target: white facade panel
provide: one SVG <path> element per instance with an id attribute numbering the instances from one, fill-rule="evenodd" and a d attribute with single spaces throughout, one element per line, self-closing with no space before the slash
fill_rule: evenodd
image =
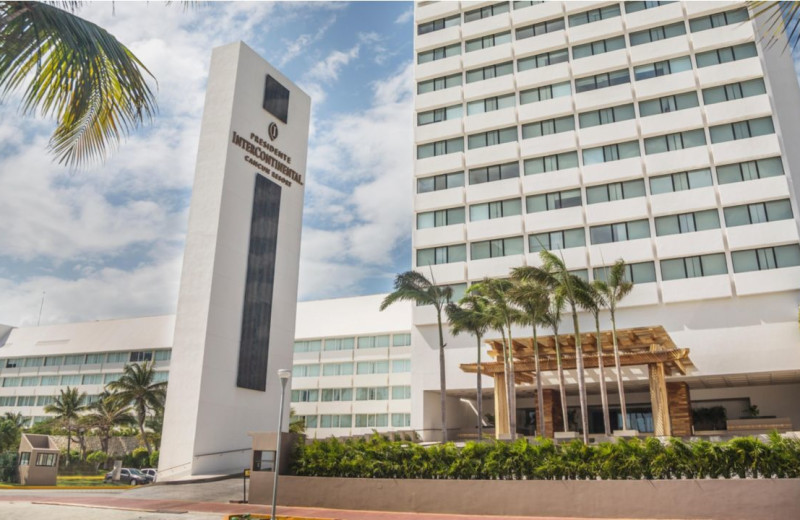
<path id="1" fill-rule="evenodd" d="M 729 275 L 717 275 L 715 276 L 701 277 L 678 280 L 662 281 L 662 288 L 663 298 L 665 303 L 680 302 L 694 300 L 707 300 L 719 298 L 726 298 L 732 296 L 731 283 Z"/>

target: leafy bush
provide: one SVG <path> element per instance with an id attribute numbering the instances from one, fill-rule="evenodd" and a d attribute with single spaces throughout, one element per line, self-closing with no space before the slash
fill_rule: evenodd
<path id="1" fill-rule="evenodd" d="M 145 447 L 137 447 L 130 453 L 125 456 L 123 460 L 123 466 L 128 467 L 143 468 L 148 467 L 150 455 Z"/>
<path id="2" fill-rule="evenodd" d="M 800 441 L 773 433 L 767 443 L 751 437 L 743 437 L 720 443 L 701 441 L 687 443 L 674 438 L 663 443 L 657 438 L 621 440 L 586 446 L 580 441 L 557 445 L 552 440 L 539 438 L 534 442 L 522 439 L 512 443 L 468 443 L 461 449 L 450 443 L 426 447 L 402 441 L 391 441 L 377 433 L 368 439 L 350 439 L 342 441 L 333 438 L 300 445 L 296 449 L 292 471 L 301 476 L 368 478 L 442 479 L 497 479 L 504 480 L 537 479 L 554 480 L 724 478 L 800 478 Z"/>
<path id="3" fill-rule="evenodd" d="M 16 482 L 17 476 L 17 458 L 18 454 L 15 452 L 2 452 L 0 455 L 0 482 L 4 482 L 9 483 Z"/>
<path id="4" fill-rule="evenodd" d="M 102 451 L 94 451 L 87 455 L 86 462 L 95 465 L 95 471 L 98 471 L 101 466 L 105 464 L 109 457 L 108 454 Z"/>
<path id="5" fill-rule="evenodd" d="M 150 454 L 149 459 L 149 467 L 156 468 L 158 467 L 159 455 L 159 450 L 154 450 L 152 454 Z"/>

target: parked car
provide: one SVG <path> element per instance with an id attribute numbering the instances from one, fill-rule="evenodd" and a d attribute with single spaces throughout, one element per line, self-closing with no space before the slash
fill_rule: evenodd
<path id="1" fill-rule="evenodd" d="M 137 485 L 148 484 L 153 482 L 154 478 L 135 468 L 122 468 L 120 472 L 119 482 L 129 484 L 134 486 Z M 113 471 L 106 474 L 104 478 L 104 482 L 111 482 L 113 479 Z"/>
<path id="2" fill-rule="evenodd" d="M 153 468 L 143 468 L 145 469 L 141 469 L 141 472 L 147 476 L 151 477 L 151 482 L 155 482 L 157 478 L 157 470 Z"/>

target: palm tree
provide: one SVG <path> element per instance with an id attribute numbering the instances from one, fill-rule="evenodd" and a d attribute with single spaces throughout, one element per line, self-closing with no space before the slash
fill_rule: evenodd
<path id="1" fill-rule="evenodd" d="M 606 280 L 595 280 L 594 285 L 598 293 L 603 295 L 610 314 L 612 332 L 613 350 L 617 383 L 619 395 L 623 430 L 628 430 L 628 421 L 625 396 L 621 371 L 621 367 L 616 328 L 616 311 L 618 303 L 632 290 L 633 284 L 625 279 L 626 265 L 624 259 L 618 259 L 607 272 Z"/>
<path id="2" fill-rule="evenodd" d="M 601 331 L 599 317 L 600 312 L 606 305 L 605 298 L 602 292 L 598 291 L 596 285 L 592 284 L 588 287 L 588 292 L 584 295 L 585 297 L 581 304 L 583 308 L 591 313 L 594 319 L 596 331 L 596 342 L 601 398 L 605 435 L 609 436 L 611 432 L 608 398 L 604 368 Z"/>
<path id="3" fill-rule="evenodd" d="M 145 423 L 149 410 L 154 410 L 163 406 L 166 394 L 166 382 L 155 382 L 155 374 L 153 362 L 146 362 L 142 364 L 130 364 L 125 366 L 122 376 L 118 380 L 108 383 L 107 388 L 115 393 L 117 399 L 127 404 L 132 405 L 136 413 L 136 419 L 142 439 L 148 452 L 153 453 L 145 431 Z"/>
<path id="4" fill-rule="evenodd" d="M 544 324 L 548 326 L 553 330 L 557 369 L 557 373 L 559 381 L 559 391 L 561 404 L 563 429 L 564 433 L 568 431 L 568 419 L 566 395 L 562 358 L 560 348 L 559 327 L 561 320 L 561 312 L 564 306 L 563 297 L 557 294 L 551 294 L 548 307 L 542 318 Z"/>
<path id="5" fill-rule="evenodd" d="M 767 45 L 773 45 L 782 39 L 782 35 L 786 37 L 785 47 L 797 48 L 800 41 L 800 2 L 792 1 L 751 1 L 747 2 L 751 20 L 759 18 L 763 20 L 766 32 L 761 38 L 767 40 Z"/>
<path id="6" fill-rule="evenodd" d="M 86 399 L 86 392 L 79 393 L 77 388 L 67 386 L 66 390 L 61 388 L 59 396 L 55 398 L 54 402 L 45 406 L 44 411 L 50 414 L 55 414 L 57 419 L 64 424 L 67 431 L 67 451 L 66 464 L 68 467 L 71 457 L 71 447 L 72 433 L 76 428 L 80 412 L 84 411 L 87 407 L 85 403 Z"/>
<path id="7" fill-rule="evenodd" d="M 516 390 L 514 366 L 512 327 L 513 325 L 524 321 L 524 315 L 514 304 L 510 298 L 509 292 L 513 286 L 513 282 L 506 279 L 494 279 L 486 278 L 481 282 L 474 284 L 468 289 L 468 293 L 477 293 L 486 298 L 489 303 L 488 312 L 492 326 L 501 333 L 503 345 L 504 368 L 506 375 L 505 380 L 507 388 L 509 424 L 509 431 L 512 441 L 516 436 Z"/>
<path id="8" fill-rule="evenodd" d="M 104 159 L 108 154 L 108 149 L 117 145 L 122 138 L 141 124 L 150 121 L 156 112 L 156 100 L 144 76 L 153 76 L 132 52 L 104 29 L 73 14 L 80 2 L 63 2 L 64 9 L 48 3 L 2 1 L 0 5 L 0 102 L 16 91 L 22 93 L 21 111 L 25 114 L 39 113 L 56 118 L 57 125 L 48 147 L 60 163 L 73 167 Z"/>
<path id="9" fill-rule="evenodd" d="M 87 424 L 99 432 L 101 439 L 101 450 L 108 454 L 109 442 L 112 430 L 118 426 L 122 426 L 131 425 L 135 423 L 129 403 L 121 400 L 117 396 L 106 391 L 104 391 L 96 402 L 92 403 L 89 407 L 90 412 L 86 416 Z"/>
<path id="10" fill-rule="evenodd" d="M 380 306 L 381 312 L 397 301 L 410 301 L 420 305 L 433 305 L 436 310 L 439 340 L 439 362 L 441 405 L 441 422 L 443 442 L 447 442 L 446 399 L 445 354 L 444 350 L 445 346 L 443 335 L 442 312 L 445 306 L 450 300 L 452 296 L 452 288 L 437 286 L 420 273 L 412 270 L 397 275 L 394 282 L 394 291 L 385 297 Z"/>
<path id="11" fill-rule="evenodd" d="M 475 336 L 477 344 L 477 382 L 476 386 L 477 392 L 476 398 L 478 439 L 483 441 L 483 430 L 482 391 L 481 354 L 482 340 L 490 326 L 490 316 L 488 312 L 488 303 L 485 298 L 475 293 L 469 293 L 460 300 L 458 305 L 451 302 L 445 307 L 452 333 L 457 335 L 463 332 L 468 332 Z"/>
<path id="12" fill-rule="evenodd" d="M 18 429 L 22 429 L 25 425 L 27 421 L 25 417 L 20 413 L 6 412 L 1 419 L 4 421 L 9 421 L 14 427 Z"/>
<path id="13" fill-rule="evenodd" d="M 563 260 L 547 250 L 542 250 L 539 255 L 542 260 L 542 268 L 528 267 L 520 267 L 513 269 L 514 277 L 521 279 L 537 279 L 551 287 L 555 294 L 561 295 L 565 303 L 569 305 L 572 314 L 576 353 L 576 364 L 581 415 L 582 432 L 584 443 L 588 443 L 588 409 L 585 388 L 585 377 L 583 363 L 583 356 L 577 310 L 579 305 L 588 289 L 588 283 L 581 278 L 569 272 Z"/>
<path id="14" fill-rule="evenodd" d="M 516 280 L 510 291 L 510 299 L 525 311 L 526 316 L 525 323 L 532 326 L 532 334 L 537 391 L 537 424 L 540 436 L 545 437 L 544 410 L 544 400 L 542 382 L 542 376 L 540 368 L 540 357 L 538 339 L 538 326 L 544 324 L 544 316 L 547 311 L 549 303 L 549 291 L 541 284 L 533 280 L 524 281 Z"/>

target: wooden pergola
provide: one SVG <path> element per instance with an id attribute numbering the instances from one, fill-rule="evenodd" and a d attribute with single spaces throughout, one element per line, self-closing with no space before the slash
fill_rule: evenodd
<path id="1" fill-rule="evenodd" d="M 691 433 L 691 415 L 688 403 L 688 387 L 683 383 L 667 383 L 666 377 L 672 375 L 686 375 L 687 369 L 692 366 L 688 348 L 678 348 L 662 326 L 617 329 L 618 346 L 621 366 L 636 366 L 647 365 L 655 435 L 687 435 Z M 495 379 L 495 413 L 496 433 L 498 437 L 508 434 L 508 415 L 503 357 L 503 341 L 498 338 L 485 341 L 490 346 L 489 355 L 494 360 L 481 363 L 482 374 Z M 600 331 L 599 343 L 596 332 L 581 333 L 584 369 L 599 368 L 598 349 L 602 350 L 603 367 L 614 369 L 613 340 L 611 331 Z M 522 385 L 532 385 L 537 376 L 534 358 L 533 337 L 523 338 L 514 338 L 512 344 L 514 363 L 515 383 Z M 555 336 L 537 336 L 541 372 L 557 371 L 557 362 Z M 558 337 L 563 370 L 573 370 L 577 368 L 575 334 L 560 334 Z M 477 363 L 459 365 L 464 372 L 477 373 Z M 545 422 L 554 423 L 555 417 L 548 417 L 545 409 Z M 551 392 L 548 396 L 551 401 L 554 397 Z M 610 370 L 605 377 L 612 376 Z"/>

